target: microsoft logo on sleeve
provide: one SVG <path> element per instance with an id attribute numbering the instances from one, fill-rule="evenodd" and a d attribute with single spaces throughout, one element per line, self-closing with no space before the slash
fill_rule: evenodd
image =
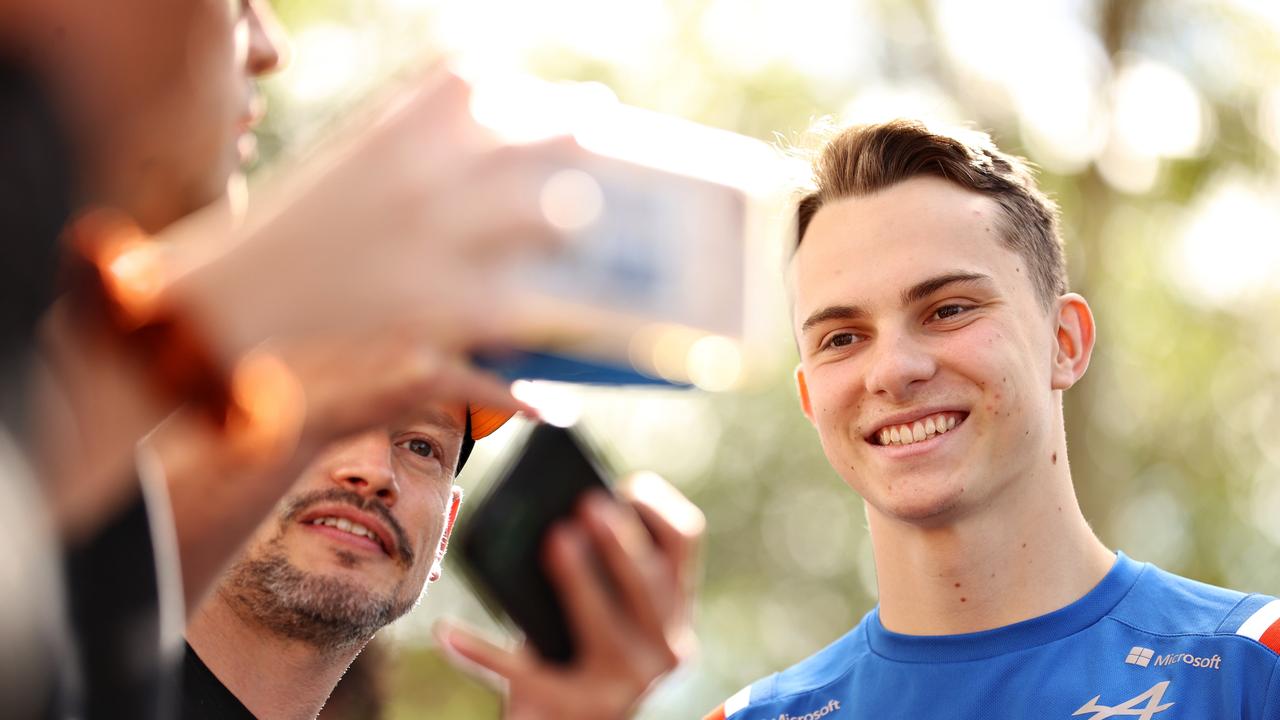
<path id="1" fill-rule="evenodd" d="M 1133 646 L 1125 660 L 1126 663 L 1144 667 L 1148 666 L 1154 654 L 1152 649 L 1137 646 Z"/>

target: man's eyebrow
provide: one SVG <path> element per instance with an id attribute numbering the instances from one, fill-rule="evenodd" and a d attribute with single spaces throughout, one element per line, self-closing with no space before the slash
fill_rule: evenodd
<path id="1" fill-rule="evenodd" d="M 963 283 L 984 284 L 991 282 L 990 276 L 984 274 L 964 271 L 956 271 L 942 274 L 923 281 L 903 291 L 901 297 L 903 306 L 910 305 L 928 297 L 937 291 L 951 284 Z M 859 305 L 832 305 L 814 312 L 804 322 L 801 327 L 802 334 L 816 325 L 831 320 L 853 320 L 865 318 L 868 312 Z"/>
<path id="2" fill-rule="evenodd" d="M 462 424 L 451 414 L 443 410 L 437 409 L 423 411 L 416 420 L 416 423 L 421 423 L 439 426 L 451 432 L 461 434 L 463 430 Z"/>
<path id="3" fill-rule="evenodd" d="M 853 305 L 837 305 L 826 307 L 811 314 L 802 324 L 801 333 L 806 332 L 815 325 L 831 320 L 842 320 L 859 319 L 868 315 L 863 308 Z"/>
<path id="4" fill-rule="evenodd" d="M 954 284 L 986 284 L 992 281 L 990 276 L 979 273 L 958 271 L 942 274 L 925 280 L 903 291 L 901 299 L 903 305 L 908 306 L 923 300 L 944 287 Z"/>

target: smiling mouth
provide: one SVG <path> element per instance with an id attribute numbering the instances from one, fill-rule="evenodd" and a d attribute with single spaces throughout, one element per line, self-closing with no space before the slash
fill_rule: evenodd
<path id="1" fill-rule="evenodd" d="M 304 522 L 303 524 L 309 525 L 330 527 L 357 537 L 364 538 L 376 543 L 383 552 L 390 555 L 389 551 L 376 532 L 359 523 L 343 518 L 332 516 L 321 516 Z"/>
<path id="2" fill-rule="evenodd" d="M 905 446 L 924 441 L 953 430 L 964 422 L 969 413 L 948 411 L 929 415 L 908 423 L 887 425 L 865 438 L 870 444 L 880 446 Z"/>

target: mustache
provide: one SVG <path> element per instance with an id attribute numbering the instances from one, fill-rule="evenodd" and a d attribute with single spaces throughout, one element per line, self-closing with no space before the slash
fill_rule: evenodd
<path id="1" fill-rule="evenodd" d="M 314 506 L 323 503 L 337 503 L 349 505 L 379 518 L 387 527 L 393 536 L 396 555 L 405 565 L 411 565 L 415 557 L 406 533 L 385 504 L 375 497 L 366 498 L 356 493 L 339 488 L 316 491 L 298 497 L 292 500 L 283 512 L 282 522 L 286 524 L 294 522 L 304 513 Z"/>

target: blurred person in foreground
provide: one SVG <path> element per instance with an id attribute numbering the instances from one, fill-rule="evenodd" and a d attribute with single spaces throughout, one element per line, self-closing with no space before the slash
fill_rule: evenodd
<path id="1" fill-rule="evenodd" d="M 435 406 L 404 421 L 332 445 L 307 468 L 189 621 L 181 718 L 314 718 L 347 668 L 374 633 L 415 606 L 442 571 L 441 565 L 461 500 L 461 489 L 452 483 L 465 438 L 495 423 L 469 423 L 461 407 Z M 569 666 L 546 662 L 528 647 L 513 651 L 497 647 L 456 625 L 440 624 L 436 633 L 448 657 L 473 673 L 477 667 L 503 678 L 509 694 L 505 718 L 606 720 L 627 717 L 654 680 L 671 670 L 690 647 L 689 590 L 694 546 L 703 526 L 701 513 L 656 476 L 645 475 L 646 487 L 622 505 L 601 496 L 585 499 L 575 519 L 555 528 L 545 545 L 545 563 L 563 598 L 579 643 L 579 655 Z M 609 579 L 597 571 L 596 557 Z"/>
<path id="2" fill-rule="evenodd" d="M 65 642 L 60 626 L 63 610 L 59 588 L 59 551 L 41 507 L 38 486 L 23 451 L 27 405 L 24 389 L 30 380 L 38 321 L 52 299 L 56 267 L 55 239 L 72 211 L 65 140 L 45 92 L 26 64 L 8 55 L 0 46 L 0 232 L 4 236 L 5 260 L 0 266 L 0 587 L 7 588 L 0 599 L 0 705 L 8 717 L 27 717 L 37 713 L 53 692 L 54 674 L 49 670 L 65 659 Z"/>
<path id="3" fill-rule="evenodd" d="M 42 322 L 30 412 L 23 428 L 28 458 L 44 489 L 59 548 L 64 551 L 74 651 L 54 663 L 63 673 L 59 697 L 46 703 L 50 716 L 168 717 L 165 648 L 180 653 L 183 618 L 202 600 L 210 583 L 315 454 L 336 439 L 379 426 L 429 403 L 475 404 L 508 412 L 525 409 L 498 379 L 474 370 L 466 358 L 477 345 L 508 343 L 514 335 L 512 300 L 498 280 L 504 267 L 519 255 L 544 251 L 561 240 L 535 200 L 549 172 L 576 156 L 571 142 L 502 148 L 470 121 L 466 84 L 447 72 L 433 71 L 302 165 L 281 174 L 238 222 L 227 189 L 252 144 L 249 131 L 261 111 L 253 80 L 284 62 L 281 33 L 265 0 L 126 0 L 110 3 L 45 0 L 0 4 L 0 41 L 31 64 L 66 127 L 77 217 L 70 228 L 69 291 L 51 305 Z M 28 584 L 33 604 L 57 606 L 56 593 Z"/>
<path id="4" fill-rule="evenodd" d="M 499 274 L 516 257 L 555 246 L 559 236 L 530 197 L 554 167 L 577 153 L 569 143 L 502 148 L 470 120 L 467 85 L 447 71 L 432 71 L 297 167 L 287 168 L 264 187 L 244 217 L 235 212 L 238 166 L 251 155 L 253 125 L 264 110 L 254 82 L 284 61 L 283 35 L 264 0 L 135 0 L 107 5 L 64 0 L 3 5 L 6 34 L 40 72 L 68 130 L 79 216 L 68 232 L 78 283 L 47 314 L 42 345 L 48 382 L 33 433 L 38 469 L 48 482 L 55 517 L 65 537 L 80 538 L 137 495 L 136 484 L 119 480 L 135 462 L 135 442 L 165 418 L 170 428 L 153 443 L 166 465 L 204 434 L 223 456 L 236 449 L 248 461 L 290 459 L 428 399 L 469 400 L 522 409 L 499 379 L 472 370 L 466 356 L 476 346 L 512 337 L 502 311 L 511 301 Z M 299 390 L 290 404 L 279 387 L 275 434 L 236 445 L 228 435 L 238 374 L 248 357 L 276 357 Z M 253 511 L 233 519 L 240 533 L 223 529 L 183 553 L 188 606 L 260 517 Z M 191 488 L 221 492 L 221 478 L 201 477 L 170 483 L 176 513 L 183 515 Z M 292 472 L 271 484 L 235 483 L 236 491 L 255 493 L 264 513 L 292 479 Z M 198 409 L 174 421 L 177 406 Z M 179 542 L 193 528 L 179 522 Z M 211 498 L 197 494 L 202 515 Z M 81 453 L 66 452 L 72 439 Z"/>
<path id="5" fill-rule="evenodd" d="M 1076 501 L 1068 459 L 1061 398 L 1086 372 L 1095 342 L 1094 317 L 1084 297 L 1068 291 L 1057 206 L 1039 190 L 1025 162 L 999 151 L 984 134 L 938 132 L 913 121 L 847 128 L 828 142 L 814 164 L 815 189 L 798 202 L 795 246 L 788 270 L 794 332 L 801 356 L 796 378 L 802 410 L 815 428 L 831 466 L 864 501 L 878 581 L 880 603 L 848 634 L 805 661 L 744 688 L 707 717 L 716 719 L 929 717 L 934 718 L 1280 718 L 1280 601 L 1222 589 L 1179 577 L 1109 550 L 1092 532 Z"/>

